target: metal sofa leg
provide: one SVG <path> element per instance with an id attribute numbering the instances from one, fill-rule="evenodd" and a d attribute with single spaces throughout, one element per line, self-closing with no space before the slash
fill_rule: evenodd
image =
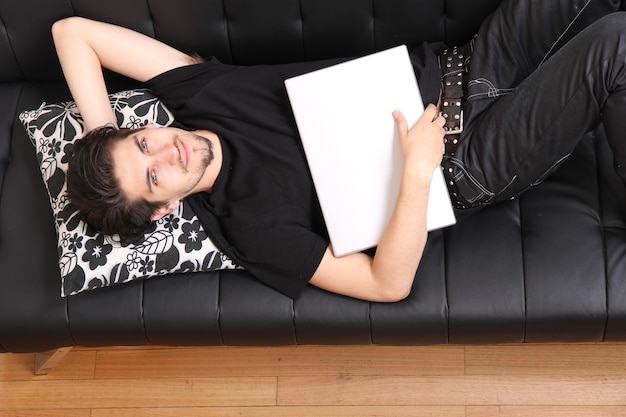
<path id="1" fill-rule="evenodd" d="M 35 362 L 34 375 L 47 375 L 50 371 L 54 369 L 57 364 L 71 351 L 72 347 L 65 347 L 61 348 L 55 349 L 48 351 L 35 354 Z"/>

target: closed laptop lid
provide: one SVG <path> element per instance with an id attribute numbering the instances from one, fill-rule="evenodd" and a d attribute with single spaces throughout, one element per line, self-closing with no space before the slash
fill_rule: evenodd
<path id="1" fill-rule="evenodd" d="M 377 246 L 396 205 L 404 163 L 395 122 L 392 116 L 394 110 L 402 111 L 411 127 L 424 111 L 424 108 L 406 46 L 399 46 L 289 79 L 285 83 L 295 118 L 335 255 L 340 256 Z M 429 200 L 427 223 L 429 230 L 444 227 L 456 222 L 442 173 L 438 168 L 433 178 Z"/>

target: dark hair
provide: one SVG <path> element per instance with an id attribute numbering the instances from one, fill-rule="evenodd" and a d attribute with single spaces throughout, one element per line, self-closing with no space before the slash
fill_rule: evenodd
<path id="1" fill-rule="evenodd" d="M 139 234 L 146 230 L 151 224 L 151 215 L 159 208 L 166 204 L 161 202 L 150 202 L 143 199 L 131 201 L 120 188 L 119 182 L 115 175 L 112 154 L 113 145 L 141 129 L 121 129 L 108 125 L 93 130 L 74 143 L 67 173 L 67 192 L 72 204 L 81 214 L 86 222 L 100 232 L 108 235 L 118 234 L 125 239 Z"/>

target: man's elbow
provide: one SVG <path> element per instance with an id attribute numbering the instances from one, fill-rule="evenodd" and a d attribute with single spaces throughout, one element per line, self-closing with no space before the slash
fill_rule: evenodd
<path id="1" fill-rule="evenodd" d="M 77 16 L 73 16 L 57 20 L 59 21 L 54 22 L 51 28 L 51 32 L 54 39 L 59 39 L 65 36 L 71 35 L 73 31 L 77 31 L 81 21 L 85 19 Z"/>
<path id="2" fill-rule="evenodd" d="M 67 17 L 69 18 L 65 18 L 58 20 L 52 24 L 51 31 L 52 34 L 54 38 L 57 38 L 63 35 L 63 33 L 67 31 L 73 17 Z"/>
<path id="3" fill-rule="evenodd" d="M 381 291 L 378 296 L 376 301 L 390 303 L 397 302 L 401 301 L 405 299 L 410 295 L 411 291 L 411 286 L 405 287 L 407 286 L 399 286 L 392 288 L 386 288 Z"/>

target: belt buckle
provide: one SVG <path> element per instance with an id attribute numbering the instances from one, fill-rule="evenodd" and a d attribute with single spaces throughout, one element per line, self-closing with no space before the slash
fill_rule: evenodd
<path id="1" fill-rule="evenodd" d="M 445 131 L 444 135 L 453 135 L 460 134 L 463 132 L 464 120 L 464 113 L 463 109 L 460 110 L 459 119 L 459 126 L 453 129 L 445 129 Z"/>

